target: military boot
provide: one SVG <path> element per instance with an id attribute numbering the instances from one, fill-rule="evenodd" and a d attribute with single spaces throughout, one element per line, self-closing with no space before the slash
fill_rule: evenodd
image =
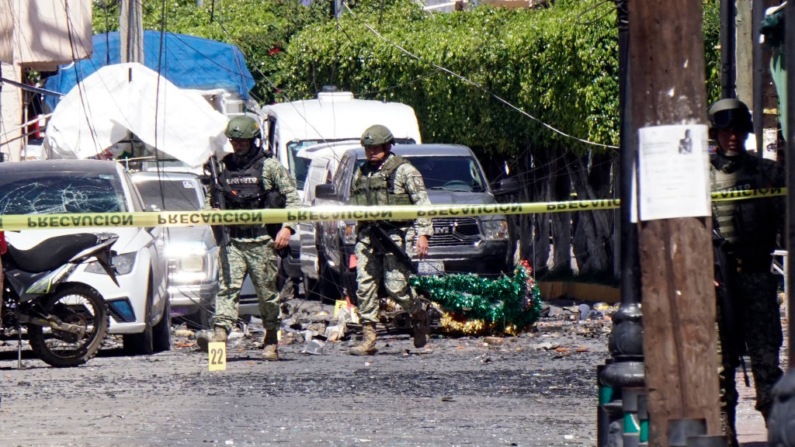
<path id="1" fill-rule="evenodd" d="M 265 330 L 264 346 L 262 355 L 262 359 L 268 361 L 278 361 L 278 353 L 277 349 L 278 343 L 278 334 L 277 330 Z"/>
<path id="2" fill-rule="evenodd" d="M 427 312 L 421 308 L 413 314 L 411 316 L 413 331 L 413 338 L 415 348 L 423 348 L 427 343 L 430 332 L 430 324 Z"/>
<path id="3" fill-rule="evenodd" d="M 349 354 L 358 356 L 371 355 L 375 354 L 378 351 L 375 347 L 376 336 L 375 323 L 362 323 L 363 334 L 362 341 L 359 345 L 355 346 L 349 350 Z"/>
<path id="4" fill-rule="evenodd" d="M 198 333 L 196 338 L 198 347 L 204 352 L 208 352 L 208 347 L 209 343 L 214 342 L 221 342 L 226 343 L 227 339 L 227 333 L 224 328 L 216 325 L 213 331 L 208 330 L 202 331 Z"/>

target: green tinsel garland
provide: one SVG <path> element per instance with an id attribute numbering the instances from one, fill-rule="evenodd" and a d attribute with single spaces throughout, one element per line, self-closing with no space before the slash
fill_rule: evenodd
<path id="1" fill-rule="evenodd" d="M 481 320 L 501 331 L 511 327 L 519 331 L 534 323 L 539 317 L 541 310 L 540 292 L 530 274 L 530 267 L 524 264 L 517 267 L 513 277 L 503 276 L 494 281 L 471 274 L 453 274 L 441 276 L 416 276 L 411 278 L 410 282 L 417 292 L 424 294 L 441 306 L 443 310 L 471 319 Z"/>

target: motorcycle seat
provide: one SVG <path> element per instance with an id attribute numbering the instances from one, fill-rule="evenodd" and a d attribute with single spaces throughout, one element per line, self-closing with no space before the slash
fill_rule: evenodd
<path id="1" fill-rule="evenodd" d="M 84 233 L 73 234 L 53 237 L 45 240 L 28 250 L 17 249 L 9 242 L 7 255 L 16 267 L 24 272 L 35 273 L 49 271 L 67 263 L 71 258 L 83 250 L 98 244 L 100 240 L 96 234 Z"/>

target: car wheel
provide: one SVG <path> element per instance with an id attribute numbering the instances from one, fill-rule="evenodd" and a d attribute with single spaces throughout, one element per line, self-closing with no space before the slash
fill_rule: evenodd
<path id="1" fill-rule="evenodd" d="M 159 323 L 153 327 L 153 346 L 154 352 L 161 352 L 171 350 L 171 316 L 170 301 L 167 297 L 162 317 Z"/>
<path id="2" fill-rule="evenodd" d="M 211 329 L 211 320 L 213 313 L 206 305 L 202 304 L 198 310 L 190 314 L 178 317 L 177 323 L 184 321 L 186 324 L 188 329 L 199 330 Z"/>
<path id="3" fill-rule="evenodd" d="M 303 280 L 304 295 L 305 299 L 315 300 L 319 300 L 321 298 L 319 288 L 320 281 L 315 279 L 310 278 L 306 275 L 304 275 Z"/>
<path id="4" fill-rule="evenodd" d="M 138 334 L 123 334 L 123 347 L 126 352 L 133 355 L 149 355 L 154 353 L 154 340 L 153 327 L 150 320 L 153 300 L 152 295 L 152 272 L 150 274 L 147 291 L 147 303 L 144 316 L 145 328 L 143 332 Z"/>
<path id="5" fill-rule="evenodd" d="M 338 275 L 335 274 L 328 265 L 325 258 L 321 258 L 319 287 L 320 297 L 321 301 L 325 303 L 332 303 L 341 297 Z"/>

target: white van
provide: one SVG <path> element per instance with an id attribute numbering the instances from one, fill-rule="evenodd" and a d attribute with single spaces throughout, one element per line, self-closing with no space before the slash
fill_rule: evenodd
<path id="1" fill-rule="evenodd" d="M 301 149 L 321 144 L 344 143 L 358 144 L 362 135 L 367 128 L 376 124 L 384 125 L 390 129 L 398 144 L 420 144 L 421 140 L 418 123 L 414 110 L 409 105 L 371 100 L 355 99 L 351 92 L 338 92 L 332 87 L 324 87 L 324 91 L 320 92 L 317 99 L 274 104 L 262 107 L 263 121 L 263 143 L 289 172 L 295 182 L 300 198 L 304 199 L 304 187 L 311 159 L 296 156 Z M 285 273 L 295 280 L 302 277 L 300 258 L 300 230 L 290 238 L 290 255 L 284 258 L 283 267 Z"/>
<path id="2" fill-rule="evenodd" d="M 391 130 L 398 144 L 421 144 L 421 139 L 417 120 L 414 110 L 409 105 L 371 100 L 354 99 L 352 92 L 322 91 L 317 99 L 296 101 L 269 105 L 262 108 L 265 122 L 263 124 L 264 138 L 267 146 L 288 170 L 295 181 L 298 192 L 302 195 L 308 167 L 304 159 L 300 159 L 295 155 L 303 148 L 319 144 L 346 140 L 359 141 L 364 131 L 369 127 L 376 124 L 383 124 Z M 326 86 L 325 90 L 334 90 Z"/>
<path id="3" fill-rule="evenodd" d="M 341 157 L 346 151 L 360 147 L 359 141 L 343 141 L 316 145 L 303 148 L 295 155 L 298 159 L 308 164 L 309 166 L 303 190 L 302 207 L 311 207 L 315 205 L 315 186 L 331 182 Z M 303 276 L 304 291 L 307 298 L 318 298 L 318 282 L 320 278 L 320 264 L 322 260 L 317 249 L 316 240 L 318 227 L 317 222 L 299 222 L 298 231 L 300 242 L 300 265 Z"/>

